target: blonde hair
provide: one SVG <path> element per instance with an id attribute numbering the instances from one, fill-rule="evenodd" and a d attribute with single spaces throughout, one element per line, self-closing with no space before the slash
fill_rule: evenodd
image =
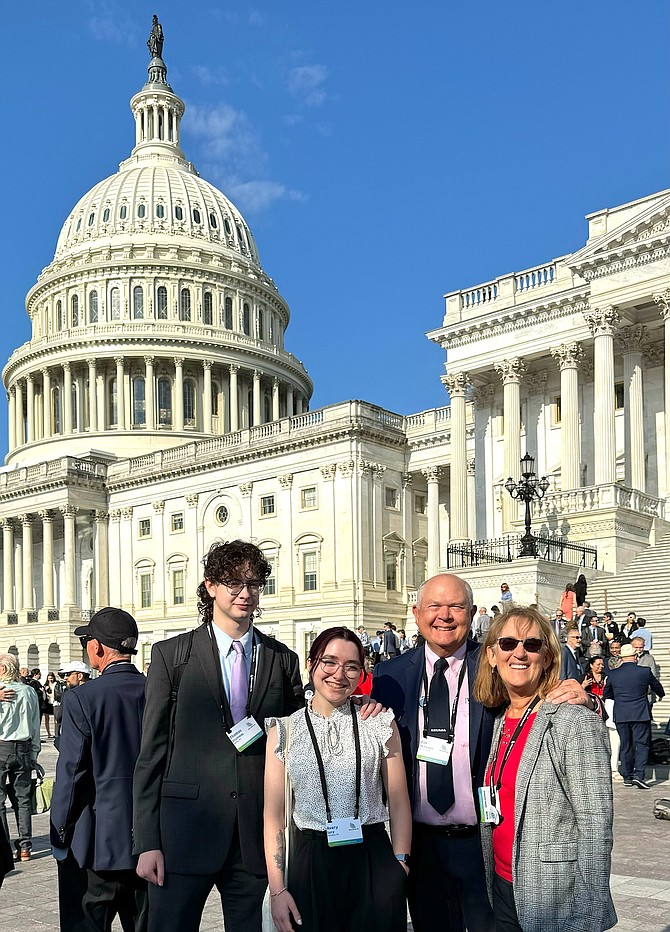
<path id="1" fill-rule="evenodd" d="M 473 689 L 473 698 L 485 706 L 493 708 L 508 704 L 509 699 L 507 690 L 497 669 L 489 664 L 486 647 L 495 648 L 505 626 L 512 619 L 519 619 L 522 623 L 521 627 L 526 630 L 536 623 L 540 630 L 542 639 L 551 659 L 549 666 L 545 671 L 538 692 L 543 699 L 557 685 L 560 679 L 561 651 L 559 642 L 551 624 L 535 609 L 518 605 L 499 616 L 492 622 L 481 649 L 476 677 Z"/>
<path id="2" fill-rule="evenodd" d="M 17 659 L 13 654 L 3 654 L 0 654 L 0 681 L 6 683 L 18 681 L 20 679 L 19 666 Z"/>

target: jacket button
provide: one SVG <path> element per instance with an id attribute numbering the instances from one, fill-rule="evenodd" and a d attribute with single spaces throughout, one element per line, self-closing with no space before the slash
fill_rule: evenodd
<path id="1" fill-rule="evenodd" d="M 233 799 L 235 799 L 239 796 L 238 795 L 236 791 L 232 791 L 229 796 Z"/>

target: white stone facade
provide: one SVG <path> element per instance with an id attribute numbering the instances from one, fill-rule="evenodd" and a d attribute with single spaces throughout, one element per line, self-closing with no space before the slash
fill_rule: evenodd
<path id="1" fill-rule="evenodd" d="M 335 623 L 379 628 L 388 618 L 403 627 L 419 585 L 427 576 L 454 563 L 456 547 L 519 532 L 521 512 L 502 487 L 527 450 L 537 457 L 537 473 L 550 477 L 550 492 L 534 509 L 534 530 L 598 547 L 596 572 L 615 572 L 670 527 L 670 377 L 665 363 L 670 345 L 670 191 L 593 215 L 585 248 L 540 267 L 447 295 L 444 321 L 428 337 L 446 349 L 448 406 L 404 417 L 357 400 L 309 411 L 312 383 L 301 362 L 283 348 L 290 310 L 263 269 L 248 224 L 226 197 L 199 177 L 178 146 L 183 103 L 170 89 L 161 59 L 152 59 L 147 85 L 132 99 L 137 145 L 120 170 L 85 194 L 65 221 L 53 259 L 26 297 L 33 337 L 13 354 L 2 373 L 9 404 L 9 452 L 0 477 L 2 649 L 17 650 L 21 662 L 52 669 L 81 653 L 72 632 L 82 614 L 111 602 L 135 614 L 141 630 L 140 665 L 148 660 L 152 642 L 194 626 L 202 556 L 213 540 L 240 537 L 257 541 L 274 565 L 260 625 L 297 649 L 303 659 L 317 630 Z M 535 560 L 471 570 L 479 601 L 492 603 L 504 578 L 525 601 L 550 600 L 580 569 Z"/>

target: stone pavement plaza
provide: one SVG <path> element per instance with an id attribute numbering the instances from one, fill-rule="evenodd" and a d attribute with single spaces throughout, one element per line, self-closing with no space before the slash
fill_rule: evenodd
<path id="1" fill-rule="evenodd" d="M 616 928 L 622 932 L 670 932 L 670 821 L 657 821 L 652 814 L 654 797 L 670 797 L 669 767 L 648 768 L 649 781 L 653 784 L 651 791 L 628 788 L 619 783 L 614 786 L 615 813 L 614 844 L 611 885 L 619 920 Z M 58 917 L 56 867 L 50 854 L 48 834 L 48 813 L 34 817 L 33 858 L 8 875 L 0 891 L 0 928 L 6 932 L 59 932 Z M 218 895 L 213 894 L 208 902 L 201 927 L 202 932 L 222 930 Z M 45 745 L 40 760 L 49 775 L 54 773 L 56 753 L 49 740 Z M 585 787 L 584 807 L 588 808 L 588 787 Z M 117 920 L 113 927 L 115 932 L 121 928 Z"/>

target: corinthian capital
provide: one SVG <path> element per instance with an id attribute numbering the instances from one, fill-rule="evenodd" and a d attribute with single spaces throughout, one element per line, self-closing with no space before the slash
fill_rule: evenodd
<path id="1" fill-rule="evenodd" d="M 493 404 L 495 393 L 495 385 L 491 383 L 476 387 L 473 393 L 473 398 L 476 410 L 490 408 Z"/>
<path id="2" fill-rule="evenodd" d="M 526 370 L 525 362 L 520 357 L 515 357 L 510 359 L 504 360 L 494 364 L 495 369 L 504 384 L 513 383 L 519 383 Z"/>
<path id="3" fill-rule="evenodd" d="M 638 352 L 642 352 L 645 348 L 647 341 L 647 334 L 646 327 L 641 324 L 637 324 L 623 327 L 617 334 L 615 338 L 618 349 L 623 353 Z"/>
<path id="4" fill-rule="evenodd" d="M 453 372 L 442 376 L 441 381 L 452 398 L 458 396 L 464 396 L 470 384 L 467 372 Z"/>
<path id="5" fill-rule="evenodd" d="M 659 306 L 661 315 L 666 320 L 670 320 L 670 289 L 668 289 L 661 293 L 653 295 L 654 302 Z"/>
<path id="6" fill-rule="evenodd" d="M 585 320 L 594 337 L 605 335 L 612 335 L 618 326 L 620 321 L 620 316 L 616 307 L 611 305 L 600 308 L 595 308 L 591 314 L 585 313 Z"/>
<path id="7" fill-rule="evenodd" d="M 441 466 L 430 466 L 432 467 L 427 467 L 421 470 L 422 473 L 428 482 L 436 482 L 439 480 L 441 473 Z"/>
<path id="8" fill-rule="evenodd" d="M 554 347 L 550 349 L 551 354 L 558 364 L 560 370 L 572 368 L 577 368 L 579 364 L 584 358 L 584 351 L 582 346 L 579 342 L 563 343 L 559 347 Z"/>

